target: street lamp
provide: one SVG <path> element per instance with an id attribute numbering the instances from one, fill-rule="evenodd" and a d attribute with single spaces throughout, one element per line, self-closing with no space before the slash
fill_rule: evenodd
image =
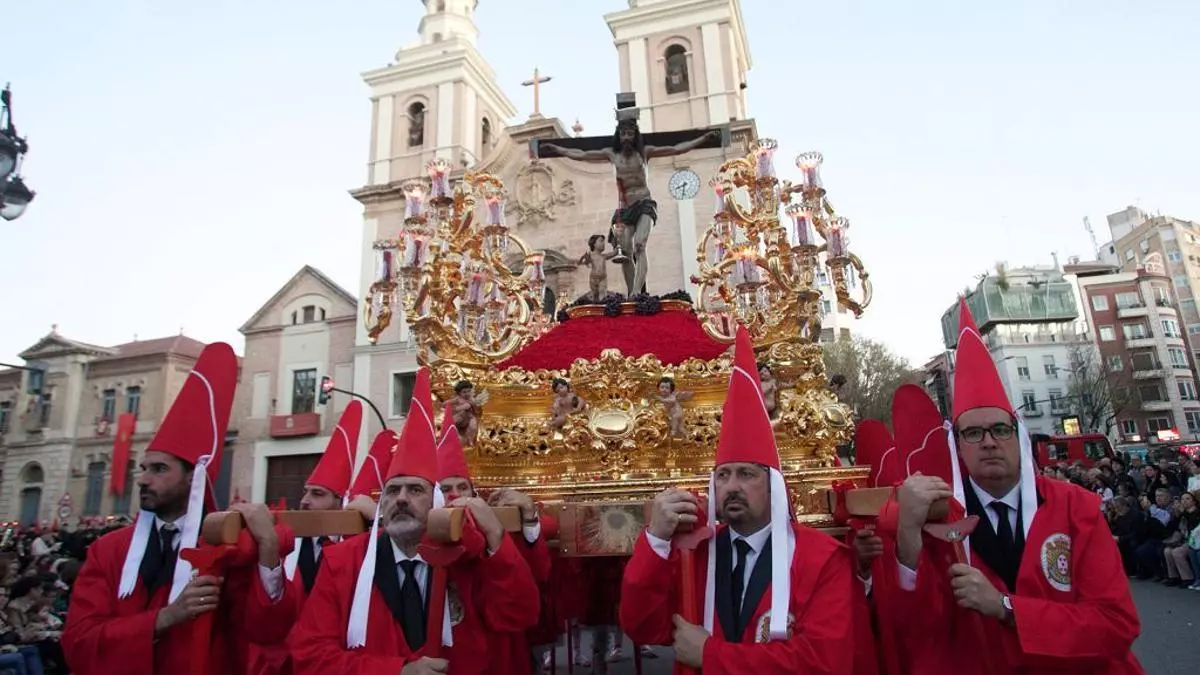
<path id="1" fill-rule="evenodd" d="M 0 218 L 11 221 L 21 216 L 36 194 L 25 185 L 19 174 L 20 166 L 28 147 L 26 140 L 18 135 L 13 122 L 11 89 L 7 85 L 0 93 Z"/>

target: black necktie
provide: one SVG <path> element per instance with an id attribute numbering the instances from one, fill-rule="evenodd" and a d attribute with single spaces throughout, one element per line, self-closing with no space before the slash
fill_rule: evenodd
<path id="1" fill-rule="evenodd" d="M 737 539 L 733 542 L 737 552 L 737 562 L 732 574 L 731 587 L 733 598 L 733 610 L 739 638 L 743 628 L 741 620 L 747 558 L 752 547 L 743 539 Z"/>
<path id="2" fill-rule="evenodd" d="M 165 584 L 170 584 L 173 578 L 177 555 L 174 545 L 174 538 L 177 530 L 173 524 L 163 524 L 158 531 L 159 540 L 156 559 L 149 561 L 148 575 L 143 578 L 151 595 L 160 587 Z"/>
<path id="3" fill-rule="evenodd" d="M 425 617 L 424 606 L 419 585 L 416 578 L 416 572 L 419 561 L 413 560 L 405 560 L 398 563 L 404 574 L 400 595 L 403 617 L 402 626 L 407 644 L 413 653 L 419 650 L 425 645 Z"/>
<path id="4" fill-rule="evenodd" d="M 317 575 L 319 560 L 312 538 L 304 537 L 301 542 L 299 556 L 297 563 L 300 572 L 303 585 L 306 592 L 311 592 Z"/>
<path id="5" fill-rule="evenodd" d="M 993 501 L 990 506 L 998 517 L 996 530 L 997 538 L 1006 556 L 1011 555 L 1015 544 L 1014 535 L 1009 519 L 1008 514 L 1010 509 L 1008 505 L 999 501 Z"/>

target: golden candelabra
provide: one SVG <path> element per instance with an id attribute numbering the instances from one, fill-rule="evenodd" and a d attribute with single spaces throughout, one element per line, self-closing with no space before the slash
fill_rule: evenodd
<path id="1" fill-rule="evenodd" d="M 484 367 L 503 359 L 540 334 L 551 324 L 541 308 L 545 282 L 542 253 L 531 250 L 505 223 L 505 191 L 501 180 L 488 174 L 469 172 L 451 188 L 449 163 L 438 158 L 428 163 L 428 181 L 411 181 L 404 185 L 405 215 L 399 238 L 375 241 L 377 273 L 364 306 L 364 321 L 372 344 L 388 326 L 397 310 L 402 310 L 416 337 L 423 363 L 447 362 L 469 367 Z M 506 261 L 518 253 L 524 267 L 520 273 L 512 271 Z"/>
<path id="2" fill-rule="evenodd" d="M 848 250 L 849 221 L 835 213 L 820 179 L 821 153 L 807 152 L 795 158 L 802 180 L 794 183 L 777 178 L 773 160 L 777 145 L 773 139 L 756 140 L 746 156 L 725 162 L 710 183 L 718 198 L 713 222 L 697 249 L 700 272 L 691 279 L 699 287 L 698 308 L 707 332 L 717 340 L 732 342 L 738 324 L 746 325 L 757 346 L 786 342 L 815 343 L 820 337 L 822 315 L 817 270 L 824 264 L 839 304 L 859 316 L 871 300 L 871 283 L 860 259 Z M 792 224 L 791 232 L 781 221 L 781 209 Z"/>

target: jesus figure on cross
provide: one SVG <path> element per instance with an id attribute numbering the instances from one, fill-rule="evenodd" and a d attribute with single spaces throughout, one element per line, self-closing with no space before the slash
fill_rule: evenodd
<path id="1" fill-rule="evenodd" d="M 657 219 L 657 203 L 652 197 L 647 185 L 646 163 L 650 158 L 678 156 L 722 138 L 721 130 L 712 130 L 700 136 L 674 145 L 660 146 L 646 145 L 639 129 L 636 116 L 624 116 L 619 120 L 610 147 L 593 150 L 583 150 L 568 148 L 552 143 L 540 143 L 540 149 L 544 156 L 557 156 L 579 161 L 610 162 L 615 170 L 620 203 L 613 216 L 609 241 L 627 253 L 632 253 L 632 259 L 627 258 L 621 263 L 626 283 L 628 298 L 644 293 L 648 266 L 646 244 L 651 230 Z"/>

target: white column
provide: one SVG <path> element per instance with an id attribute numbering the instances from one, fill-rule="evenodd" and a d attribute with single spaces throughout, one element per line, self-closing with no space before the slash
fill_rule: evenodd
<path id="1" fill-rule="evenodd" d="M 390 180 L 390 164 L 392 156 L 392 148 L 394 117 L 394 96 L 381 96 L 377 102 L 376 141 L 374 152 L 374 160 L 371 172 L 370 181 L 372 185 L 387 184 Z"/>
<path id="2" fill-rule="evenodd" d="M 375 258 L 373 245 L 378 236 L 378 221 L 373 218 L 365 218 L 363 225 L 363 236 L 361 246 L 360 279 L 360 286 L 359 301 L 363 303 L 370 301 L 368 288 L 373 283 L 375 274 Z M 362 311 L 358 307 L 357 316 L 355 346 L 363 346 L 370 344 L 368 338 Z"/>
<path id="3" fill-rule="evenodd" d="M 630 39 L 628 48 L 631 87 L 636 97 L 637 104 L 640 108 L 639 119 L 639 127 L 642 133 L 649 133 L 653 131 L 653 127 L 649 81 L 649 65 L 647 53 L 647 43 L 645 38 Z"/>
<path id="4" fill-rule="evenodd" d="M 454 104 L 454 83 L 443 83 L 438 86 L 437 95 L 436 130 L 436 156 L 450 161 L 454 160 L 451 147 L 453 140 L 453 127 L 458 120 Z"/>
<path id="5" fill-rule="evenodd" d="M 683 274 L 683 284 L 681 288 L 687 290 L 695 300 L 696 288 L 691 281 L 692 276 L 699 273 L 699 266 L 696 253 L 698 243 L 697 237 L 694 199 L 677 200 L 678 216 L 680 231 L 680 244 Z"/>
<path id="6" fill-rule="evenodd" d="M 480 123 L 477 111 L 477 96 L 475 90 L 468 85 L 464 85 L 463 115 L 461 121 L 463 125 L 462 145 L 471 158 L 473 164 L 479 159 L 478 134 Z"/>
<path id="7" fill-rule="evenodd" d="M 701 26 L 701 37 L 705 62 L 709 124 L 714 125 L 724 124 L 728 122 L 730 117 L 727 93 L 728 86 L 725 80 L 724 61 L 722 57 L 720 28 L 715 22 Z"/>

